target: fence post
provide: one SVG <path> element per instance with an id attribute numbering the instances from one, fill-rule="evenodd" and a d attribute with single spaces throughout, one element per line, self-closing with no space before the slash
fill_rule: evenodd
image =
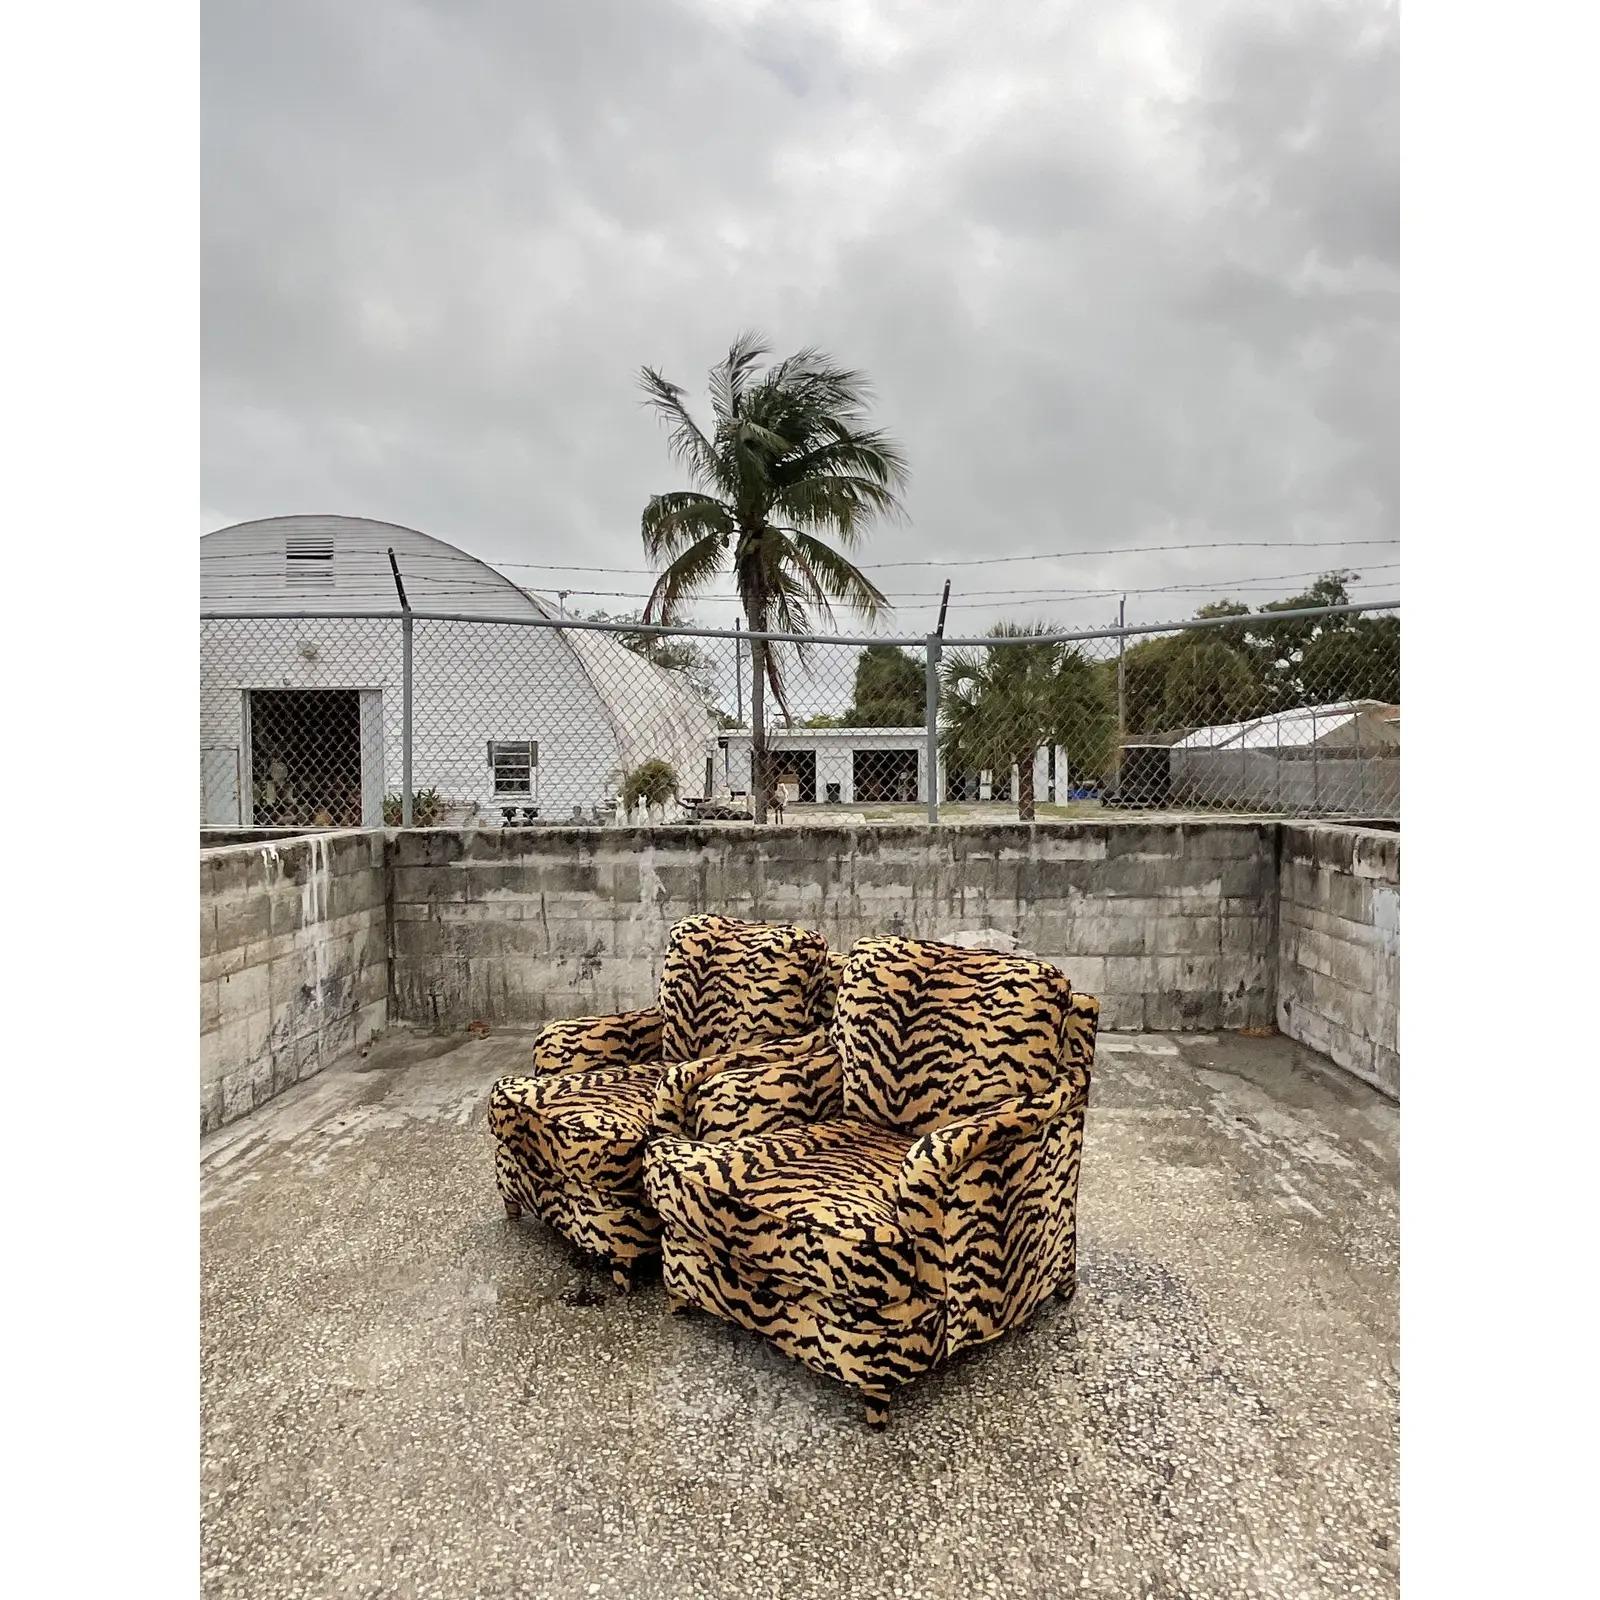
<path id="1" fill-rule="evenodd" d="M 752 636 L 750 640 L 750 656 L 752 665 L 751 704 L 751 776 L 750 781 L 752 820 L 758 827 L 766 824 L 768 807 L 765 720 L 765 686 L 767 641 Z"/>
<path id="2" fill-rule="evenodd" d="M 402 730 L 401 819 L 403 827 L 410 828 L 413 824 L 413 622 L 409 614 L 402 618 Z"/>
<path id="3" fill-rule="evenodd" d="M 939 747 L 938 730 L 939 672 L 941 644 L 938 634 L 930 634 L 925 641 L 925 732 L 927 779 L 927 821 L 936 825 L 940 819 Z"/>
<path id="4" fill-rule="evenodd" d="M 406 828 L 414 826 L 412 761 L 413 739 L 413 621 L 394 549 L 389 547 L 388 556 L 402 612 L 402 726 L 401 825 Z"/>
<path id="5" fill-rule="evenodd" d="M 1117 694 L 1117 747 L 1114 755 L 1112 780 L 1115 794 L 1120 803 L 1122 796 L 1121 770 L 1123 763 L 1127 737 L 1126 694 L 1126 595 L 1119 601 L 1118 622 Z"/>

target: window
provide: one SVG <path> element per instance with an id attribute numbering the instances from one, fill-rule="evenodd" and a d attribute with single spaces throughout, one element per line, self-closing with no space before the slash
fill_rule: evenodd
<path id="1" fill-rule="evenodd" d="M 538 742 L 529 740 L 489 741 L 488 746 L 488 762 L 493 778 L 493 793 L 498 796 L 531 796 L 533 789 L 533 776 L 538 766 Z"/>
<path id="2" fill-rule="evenodd" d="M 334 552 L 332 536 L 323 534 L 289 534 L 285 539 L 286 583 L 291 588 L 333 589 L 334 585 Z"/>

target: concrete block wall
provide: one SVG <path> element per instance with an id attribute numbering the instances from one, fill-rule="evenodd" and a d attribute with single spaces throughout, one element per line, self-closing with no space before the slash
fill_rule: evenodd
<path id="1" fill-rule="evenodd" d="M 1277 1024 L 1284 1034 L 1326 1055 L 1357 1076 L 1397 1099 L 1399 1094 L 1398 1018 L 1400 951 L 1400 842 L 1398 833 L 1320 823 L 1281 825 L 1277 962 Z"/>
<path id="2" fill-rule="evenodd" d="M 1277 977 L 1275 822 L 1129 822 L 1053 825 L 874 825 L 827 827 L 400 831 L 391 835 L 393 1015 L 415 1023 L 523 1022 L 642 1006 L 653 998 L 666 931 L 677 917 L 704 910 L 814 925 L 841 951 L 864 935 L 889 932 L 933 938 L 980 927 L 998 927 L 1067 971 L 1077 986 L 1100 997 L 1108 1029 L 1205 1029 L 1272 1025 Z"/>
<path id="3" fill-rule="evenodd" d="M 387 842 L 383 831 L 320 834 L 203 851 L 200 859 L 201 1131 L 232 1120 L 366 1040 L 388 1020 Z"/>

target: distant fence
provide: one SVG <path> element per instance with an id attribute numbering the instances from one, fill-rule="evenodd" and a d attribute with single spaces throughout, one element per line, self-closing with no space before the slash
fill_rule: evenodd
<path id="1" fill-rule="evenodd" d="M 1396 817 L 1399 803 L 1399 609 L 1393 604 L 1262 612 L 1153 627 L 968 639 L 812 636 L 525 617 L 487 619 L 434 611 L 214 611 L 201 614 L 201 823 L 221 827 L 320 827 L 698 818 L 708 820 L 823 814 L 1062 817 L 1115 809 L 1193 809 L 1290 815 Z"/>

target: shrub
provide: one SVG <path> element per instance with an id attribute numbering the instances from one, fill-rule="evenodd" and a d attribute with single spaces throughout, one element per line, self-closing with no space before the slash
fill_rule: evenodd
<path id="1" fill-rule="evenodd" d="M 674 769 L 667 761 L 656 758 L 645 761 L 625 776 L 620 793 L 625 811 L 631 812 L 641 798 L 649 805 L 664 805 L 669 798 L 675 798 L 679 792 L 678 780 Z"/>
<path id="2" fill-rule="evenodd" d="M 413 793 L 413 826 L 428 827 L 436 825 L 442 817 L 444 809 L 444 800 L 435 786 Z M 398 827 L 402 825 L 403 807 L 401 795 L 396 793 L 385 796 L 383 803 L 383 815 L 385 826 Z"/>

